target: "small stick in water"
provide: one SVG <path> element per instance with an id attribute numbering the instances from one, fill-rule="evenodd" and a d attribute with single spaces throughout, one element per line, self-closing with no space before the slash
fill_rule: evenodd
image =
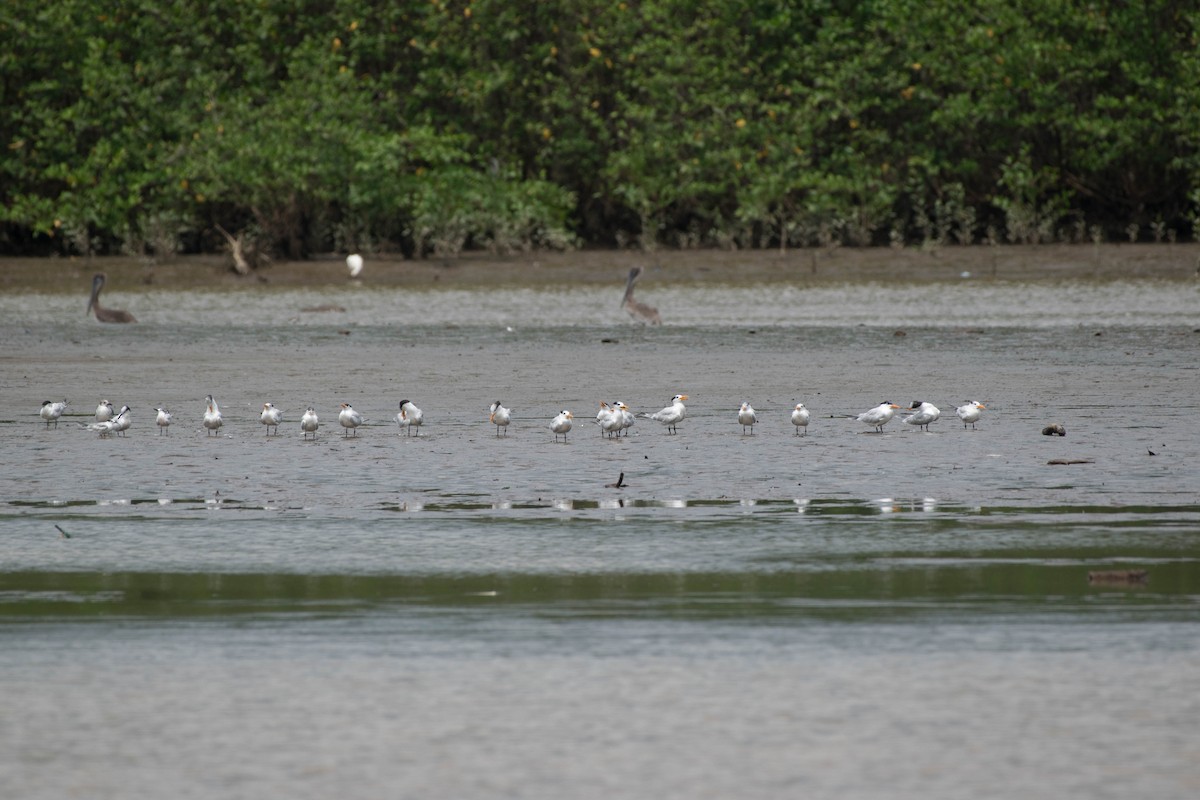
<path id="1" fill-rule="evenodd" d="M 625 473 L 621 472 L 619 476 L 618 481 L 614 483 L 606 484 L 606 488 L 615 488 L 619 489 L 627 487 L 624 483 L 624 477 Z"/>
<path id="2" fill-rule="evenodd" d="M 73 538 L 66 531 L 59 526 L 60 525 L 55 524 L 54 526 L 59 532 L 62 538 L 68 539 Z"/>

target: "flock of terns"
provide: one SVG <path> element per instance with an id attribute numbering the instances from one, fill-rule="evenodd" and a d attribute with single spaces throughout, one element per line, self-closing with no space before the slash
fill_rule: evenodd
<path id="1" fill-rule="evenodd" d="M 647 419 L 663 425 L 668 434 L 675 434 L 686 417 L 688 395 L 678 394 L 671 398 L 670 404 L 657 412 L 634 414 L 623 401 L 600 402 L 600 409 L 594 420 L 602 436 L 613 438 L 626 435 L 637 419 Z M 123 436 L 132 424 L 131 408 L 124 404 L 118 412 L 108 399 L 101 401 L 95 412 L 95 422 L 82 426 L 104 437 Z M 880 432 L 902 409 L 898 404 L 886 401 L 858 415 L 845 415 Z M 914 401 L 902 418 L 904 423 L 925 431 L 942 416 L 939 408 L 926 401 Z M 423 411 L 408 399 L 400 401 L 394 420 L 406 436 L 419 435 L 424 421 Z M 207 436 L 219 435 L 225 420 L 215 399 L 208 394 L 202 421 Z M 364 422 L 363 416 L 348 403 L 341 403 L 338 418 L 344 436 L 357 436 L 357 430 Z M 489 407 L 488 420 L 496 429 L 496 436 L 505 436 L 512 419 L 512 411 L 497 400 Z M 979 401 L 970 401 L 956 408 L 956 415 L 965 427 L 974 428 L 987 407 Z M 283 411 L 267 401 L 259 414 L 267 435 L 278 435 L 278 428 L 283 422 Z M 56 427 L 68 404 L 64 401 L 43 401 L 39 415 L 48 429 L 52 424 Z M 574 423 L 572 411 L 563 410 L 552 419 L 548 426 L 557 442 L 560 436 L 564 442 Z M 743 402 L 737 412 L 737 421 L 742 427 L 744 435 L 753 435 L 753 428 L 760 419 L 750 403 Z M 798 402 L 791 411 L 790 420 L 797 435 L 806 434 L 811 417 L 810 409 Z M 305 439 L 316 436 L 320 426 L 319 415 L 310 405 L 300 418 L 300 428 Z M 156 423 L 160 435 L 167 435 L 174 416 L 164 407 L 156 407 Z"/>
<path id="2" fill-rule="evenodd" d="M 633 414 L 624 402 L 601 402 L 595 421 L 604 437 L 626 436 L 638 417 L 661 423 L 670 435 L 677 433 L 677 425 L 685 419 L 687 395 L 676 394 L 666 407 L 657 412 Z M 96 408 L 95 422 L 85 427 L 103 436 L 124 435 L 132 423 L 130 406 L 124 405 L 118 412 L 107 399 Z M 631 317 L 646 324 L 659 325 L 662 321 L 658 309 L 634 299 L 634 286 L 643 273 L 642 266 L 634 266 L 629 273 L 621 305 Z M 100 322 L 131 323 L 137 320 L 127 311 L 104 308 L 98 299 L 107 279 L 103 272 L 94 276 L 88 308 Z M 914 401 L 902 418 L 905 423 L 926 431 L 940 418 L 941 410 L 928 401 Z M 847 415 L 881 433 L 902 407 L 886 401 L 858 415 Z M 402 400 L 394 420 L 408 436 L 423 425 L 423 412 L 409 400 Z M 355 435 L 365 418 L 348 403 L 342 403 L 337 418 L 345 436 Z M 208 435 L 219 434 L 224 419 L 215 400 L 210 395 L 205 398 L 206 406 L 202 423 Z M 489 408 L 488 421 L 496 427 L 497 436 L 505 435 L 512 418 L 510 410 L 496 400 Z M 956 407 L 956 416 L 967 426 L 974 428 L 987 406 L 977 400 Z M 283 412 L 271 403 L 263 403 L 260 420 L 269 435 L 278 435 L 278 427 L 283 421 Z M 548 424 L 557 442 L 560 435 L 564 441 L 573 427 L 574 415 L 568 410 L 563 410 Z M 737 410 L 737 420 L 745 434 L 752 435 L 759 416 L 747 401 Z M 805 434 L 812 415 L 802 402 L 791 410 L 790 419 L 797 435 Z M 317 412 L 310 405 L 301 417 L 300 426 L 304 438 L 316 437 L 320 422 Z M 44 401 L 40 413 L 47 426 L 56 425 L 68 402 Z M 156 421 L 160 435 L 167 433 L 174 416 L 166 409 L 158 406 Z M 346 261 L 351 280 L 361 276 L 364 264 L 361 255 L 351 254 Z"/>

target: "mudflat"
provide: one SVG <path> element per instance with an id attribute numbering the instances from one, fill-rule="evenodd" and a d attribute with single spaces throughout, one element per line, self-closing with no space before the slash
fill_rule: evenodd
<path id="1" fill-rule="evenodd" d="M 360 279 L 368 285 L 463 288 L 500 286 L 528 288 L 611 284 L 636 264 L 648 268 L 642 285 L 654 282 L 675 284 L 894 282 L 931 282 L 959 280 L 965 272 L 976 278 L 1029 282 L 1072 280 L 1200 279 L 1200 243 L 1155 244 L 950 246 L 935 248 L 865 248 L 795 249 L 787 251 L 663 250 L 651 252 L 624 250 L 589 250 L 508 254 L 469 253 L 453 258 L 405 259 L 397 254 L 365 254 L 366 266 Z M 314 286 L 347 281 L 344 255 L 330 254 L 303 261 L 277 261 L 244 276 L 233 273 L 228 259 L 222 255 L 184 256 L 162 260 L 121 256 L 0 259 L 0 291 L 75 291 L 97 271 L 107 271 L 112 285 L 131 292 L 140 288 L 234 288 L 240 285 Z"/>

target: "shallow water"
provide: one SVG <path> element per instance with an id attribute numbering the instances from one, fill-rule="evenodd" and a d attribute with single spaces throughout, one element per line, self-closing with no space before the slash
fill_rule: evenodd
<path id="1" fill-rule="evenodd" d="M 1200 440 L 1191 418 L 1199 385 L 1194 285 L 1148 284 L 847 286 L 817 290 L 664 288 L 653 297 L 669 324 L 658 330 L 629 326 L 606 294 L 581 291 L 409 292 L 353 289 L 138 294 L 138 326 L 98 326 L 62 295 L 0 296 L 3 460 L 0 469 L 0 680 L 7 700 L 0 728 L 0 775 L 15 797 L 124 797 L 138 791 L 184 797 L 462 796 L 599 797 L 935 797 L 1194 796 L 1200 788 L 1195 722 L 1200 696 Z M 591 421 L 600 398 L 654 411 L 678 391 L 691 397 L 677 437 L 642 419 L 623 440 L 604 440 Z M 847 417 L 885 400 L 930 399 L 944 414 L 928 434 L 894 421 L 879 435 Z M 135 409 L 128 438 L 102 439 L 80 428 L 102 396 Z M 401 437 L 392 419 L 402 396 L 426 410 L 420 437 Z M 369 419 L 356 438 L 342 438 L 334 411 L 349 401 Z M 210 391 L 227 419 L 221 437 L 206 437 L 199 420 Z M 1089 571 L 1147 569 L 1146 583 L 1088 583 Z M 286 410 L 280 436 L 266 437 L 256 412 L 267 399 Z M 485 410 L 498 397 L 515 411 L 508 435 L 497 438 Z M 952 407 L 973 398 L 989 406 L 976 430 L 963 429 Z M 554 442 L 546 424 L 563 407 L 578 417 L 566 444 Z M 35 416 L 44 398 L 73 401 L 56 430 Z M 317 441 L 300 439 L 298 413 L 312 403 L 323 417 Z M 787 413 L 800 400 L 814 410 L 808 436 L 794 436 Z M 169 436 L 155 435 L 152 407 L 164 402 L 177 416 Z M 760 411 L 754 435 L 744 435 L 734 417 L 743 399 Z M 316 315 L 298 309 L 329 301 L 348 310 Z M 1065 439 L 1039 434 L 1050 421 L 1066 425 Z"/>

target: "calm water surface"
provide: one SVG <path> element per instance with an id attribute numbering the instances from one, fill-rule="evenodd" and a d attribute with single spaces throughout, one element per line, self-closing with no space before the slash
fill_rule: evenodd
<path id="1" fill-rule="evenodd" d="M 630 326 L 602 291 L 378 292 L 367 286 L 237 293 L 155 292 L 107 300 L 137 313 L 138 326 L 107 327 L 85 319 L 77 296 L 0 296 L 0 688 L 0 778 L 9 797 L 556 797 L 1046 797 L 1197 797 L 1200 780 L 1200 437 L 1195 424 L 1200 338 L 1196 286 L 1177 283 L 1027 285 L 968 282 L 917 286 L 663 288 L 651 296 L 669 324 L 657 330 Z M 603 440 L 591 420 L 601 398 L 653 412 L 679 391 L 691 397 L 677 437 L 642 419 L 623 440 Z M 879 436 L 847 417 L 883 400 L 936 402 L 944 416 L 927 434 L 895 421 Z M 135 409 L 129 437 L 105 440 L 81 428 L 102 396 Z M 403 397 L 426 410 L 420 437 L 399 436 L 393 418 Z M 349 401 L 368 418 L 356 438 L 342 438 L 335 411 Z M 227 420 L 219 438 L 199 425 L 206 393 L 214 393 Z M 1089 571 L 1147 569 L 1145 583 L 1088 583 Z M 952 408 L 972 398 L 989 406 L 977 430 L 963 429 Z M 286 410 L 279 437 L 266 437 L 256 414 L 266 400 Z M 515 410 L 508 436 L 497 437 L 485 415 L 496 398 Z M 568 443 L 555 443 L 546 424 L 563 407 L 577 415 Z M 56 430 L 35 416 L 43 399 L 72 401 Z M 302 441 L 297 419 L 312 404 L 323 417 L 317 441 Z M 794 436 L 787 415 L 796 401 L 814 410 L 808 436 Z M 742 435 L 735 409 L 746 399 L 760 411 L 754 436 Z M 155 435 L 153 407 L 165 403 L 176 415 L 169 437 Z M 337 303 L 345 312 L 302 313 L 317 303 Z M 1039 433 L 1052 421 L 1067 427 L 1065 439 Z"/>

